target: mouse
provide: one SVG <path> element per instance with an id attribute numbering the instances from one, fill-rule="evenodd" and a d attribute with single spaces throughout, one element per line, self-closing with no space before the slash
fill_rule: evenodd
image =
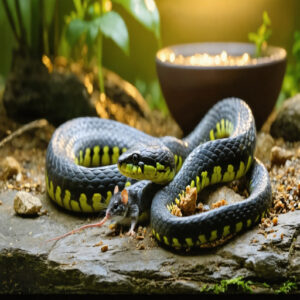
<path id="1" fill-rule="evenodd" d="M 57 240 L 80 231 L 87 228 L 96 227 L 101 227 L 106 221 L 110 220 L 125 226 L 130 226 L 129 230 L 126 234 L 131 236 L 135 235 L 135 228 L 138 223 L 149 219 L 150 210 L 152 199 L 161 186 L 148 180 L 143 180 L 126 187 L 120 192 L 118 185 L 115 186 L 114 191 L 105 213 L 105 217 L 99 222 L 85 225 L 57 237 L 47 240 L 47 242 Z"/>
<path id="2" fill-rule="evenodd" d="M 147 180 L 143 180 L 138 182 L 131 186 L 127 187 L 120 192 L 118 186 L 115 186 L 114 192 L 112 197 L 107 208 L 105 218 L 112 220 L 121 225 L 130 226 L 129 230 L 126 234 L 131 236 L 135 234 L 135 228 L 138 223 L 145 221 L 145 219 L 148 219 L 151 205 L 152 199 L 159 186 L 152 182 Z"/>

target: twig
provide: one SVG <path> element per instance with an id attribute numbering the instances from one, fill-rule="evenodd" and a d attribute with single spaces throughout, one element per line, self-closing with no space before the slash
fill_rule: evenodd
<path id="1" fill-rule="evenodd" d="M 7 17 L 14 35 L 18 43 L 21 44 L 21 40 L 19 36 L 18 35 L 15 25 L 15 24 L 12 17 L 9 7 L 7 3 L 7 0 L 2 0 L 4 8 L 6 12 Z"/>
<path id="2" fill-rule="evenodd" d="M 10 141 L 17 136 L 18 136 L 22 134 L 27 131 L 37 128 L 40 128 L 46 126 L 48 123 L 49 122 L 45 119 L 40 119 L 31 122 L 19 128 L 11 134 L 5 138 L 1 141 L 0 142 L 0 148 L 8 142 Z"/>

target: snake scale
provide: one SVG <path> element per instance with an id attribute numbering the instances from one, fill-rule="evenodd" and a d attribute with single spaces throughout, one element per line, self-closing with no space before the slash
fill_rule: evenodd
<path id="1" fill-rule="evenodd" d="M 120 190 L 130 186 L 130 190 L 138 190 L 147 187 L 150 195 L 151 188 L 155 189 L 150 211 L 150 219 L 153 235 L 161 244 L 178 249 L 198 247 L 213 247 L 223 243 L 228 239 L 258 223 L 271 205 L 271 185 L 267 170 L 254 156 L 256 137 L 255 122 L 250 108 L 243 100 L 236 98 L 226 98 L 214 105 L 189 135 L 182 139 L 171 137 L 155 138 L 134 128 L 118 122 L 94 117 L 83 117 L 70 120 L 57 128 L 49 143 L 46 156 L 46 186 L 50 198 L 63 208 L 77 212 L 98 212 L 107 208 L 116 184 Z M 221 182 L 229 182 L 244 176 L 248 177 L 250 196 L 242 201 L 190 216 L 177 217 L 171 213 L 171 208 L 185 191 L 187 186 L 195 187 L 199 194 L 206 186 Z M 164 184 L 158 188 L 158 184 Z"/>

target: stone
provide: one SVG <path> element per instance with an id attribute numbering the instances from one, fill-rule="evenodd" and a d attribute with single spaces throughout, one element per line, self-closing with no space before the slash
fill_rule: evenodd
<path id="1" fill-rule="evenodd" d="M 274 146 L 271 150 L 271 164 L 279 164 L 277 165 L 283 164 L 288 160 L 292 158 L 294 154 L 293 152 L 282 148 L 278 146 Z"/>
<path id="2" fill-rule="evenodd" d="M 257 139 L 255 153 L 255 157 L 256 157 L 262 161 L 264 163 L 266 163 L 270 161 L 271 151 L 272 147 L 274 146 L 275 142 L 273 138 L 269 133 L 263 132 L 259 132 L 257 135 Z"/>
<path id="3" fill-rule="evenodd" d="M 222 280 L 235 278 L 240 276 L 253 282 L 253 292 L 257 293 L 262 290 L 256 284 L 267 282 L 272 287 L 264 288 L 264 292 L 272 292 L 286 281 L 300 282 L 300 247 L 298 235 L 300 228 L 300 210 L 279 215 L 274 231 L 266 236 L 260 234 L 258 226 L 238 235 L 222 246 L 214 249 L 203 249 L 182 253 L 171 251 L 159 246 L 151 236 L 151 230 L 149 225 L 143 241 L 145 248 L 138 251 L 139 240 L 125 235 L 114 235 L 107 224 L 100 228 L 91 228 L 69 236 L 57 241 L 47 242 L 47 240 L 83 225 L 98 221 L 99 217 L 88 217 L 76 214 L 67 213 L 58 207 L 44 195 L 39 197 L 44 207 L 50 212 L 37 218 L 21 218 L 14 214 L 11 203 L 17 192 L 10 190 L 0 193 L 0 197 L 3 203 L 0 207 L 0 293 L 107 293 L 111 294 L 124 293 L 156 294 L 199 293 L 207 286 L 211 286 Z M 107 245 L 107 251 L 101 252 L 102 245 Z M 103 242 L 100 246 L 94 247 L 99 241 Z"/>
<path id="4" fill-rule="evenodd" d="M 272 124 L 270 130 L 271 135 L 276 138 L 283 137 L 287 141 L 300 141 L 300 93 L 295 96 L 289 99 L 285 100 L 285 101 L 279 111 L 276 118 Z"/>
<path id="5" fill-rule="evenodd" d="M 0 165 L 2 169 L 1 177 L 3 180 L 7 180 L 15 176 L 17 177 L 18 181 L 20 181 L 22 177 L 22 172 L 21 174 L 22 169 L 20 164 L 19 163 L 15 158 L 11 156 L 7 156 L 2 160 Z"/>
<path id="6" fill-rule="evenodd" d="M 14 199 L 14 209 L 17 214 L 22 215 L 37 215 L 40 211 L 42 207 L 42 204 L 39 198 L 34 196 L 27 192 L 21 191 L 16 194 L 16 195 Z"/>

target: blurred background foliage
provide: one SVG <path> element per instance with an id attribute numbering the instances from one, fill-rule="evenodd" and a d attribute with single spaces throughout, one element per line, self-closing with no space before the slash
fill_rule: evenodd
<path id="1" fill-rule="evenodd" d="M 300 91 L 300 34 L 296 32 L 300 30 L 300 0 L 294 0 L 155 0 L 144 0 L 144 4 L 157 6 L 158 11 L 154 18 L 149 18 L 144 15 L 140 18 L 131 11 L 129 4 L 139 0 L 126 1 L 116 0 L 111 2 L 112 6 L 109 11 L 116 13 L 124 23 L 128 36 L 128 45 L 120 46 L 113 37 L 103 31 L 103 49 L 101 57 L 104 67 L 112 70 L 136 86 L 152 107 L 159 108 L 166 111 L 166 109 L 157 79 L 155 67 L 155 53 L 159 48 L 174 44 L 211 41 L 233 41 L 248 42 L 248 32 L 255 32 L 260 24 L 263 11 L 267 11 L 272 23 L 272 35 L 269 40 L 269 44 L 284 47 L 288 52 L 288 67 L 279 101 Z M 37 56 L 40 50 L 51 57 L 59 55 L 76 58 L 76 54 L 68 49 L 72 43 L 66 40 L 66 27 L 72 20 L 80 18 L 76 1 L 70 0 L 59 1 L 55 0 L 6 0 L 13 13 L 11 17 L 15 20 L 19 17 L 13 7 L 19 1 L 26 35 L 19 32 L 19 36 L 27 41 L 29 48 L 35 49 Z M 3 6 L 4 1 L 0 0 L 0 85 L 3 89 L 4 84 L 11 66 L 12 50 L 16 45 L 16 40 L 10 26 Z M 82 20 L 89 21 L 98 17 L 97 12 L 87 11 L 92 16 Z M 42 32 L 42 42 L 36 38 Z M 96 40 L 91 39 L 85 42 L 93 44 Z"/>

